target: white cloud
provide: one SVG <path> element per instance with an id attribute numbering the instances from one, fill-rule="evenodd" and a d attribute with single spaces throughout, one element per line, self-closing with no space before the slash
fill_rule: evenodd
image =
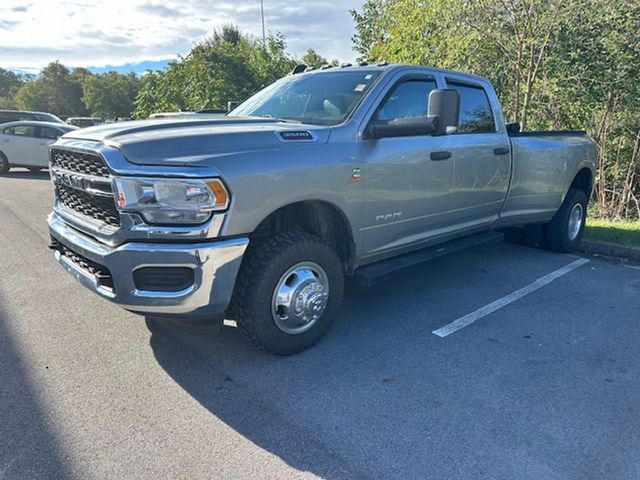
<path id="1" fill-rule="evenodd" d="M 0 5 L 0 67 L 36 71 L 54 59 L 71 66 L 102 66 L 172 58 L 186 54 L 194 43 L 200 40 L 225 23 L 235 23 L 242 31 L 259 38 L 261 34 L 260 11 L 260 0 L 110 0 L 1 0 Z M 364 0 L 320 0 L 314 1 L 264 0 L 266 27 L 271 32 L 279 31 L 285 35 L 290 53 L 300 57 L 308 48 L 313 48 L 325 57 L 349 61 L 356 56 L 350 48 L 354 25 L 348 9 L 360 8 Z"/>

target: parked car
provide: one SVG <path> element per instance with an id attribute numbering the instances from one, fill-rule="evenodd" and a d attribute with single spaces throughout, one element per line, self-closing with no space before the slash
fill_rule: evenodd
<path id="1" fill-rule="evenodd" d="M 104 123 L 103 119 L 99 117 L 71 117 L 67 119 L 66 123 L 82 128 L 93 126 L 100 125 Z"/>
<path id="2" fill-rule="evenodd" d="M 500 238 L 494 229 L 516 225 L 540 225 L 549 249 L 567 253 L 579 247 L 595 173 L 596 145 L 584 132 L 521 132 L 517 125 L 507 125 L 492 84 L 482 77 L 434 68 L 397 65 L 345 67 L 289 75 L 254 95 L 222 119 L 188 121 L 171 119 L 95 127 L 65 134 L 51 149 L 51 167 L 55 193 L 54 209 L 48 220 L 56 260 L 87 288 L 130 311 L 182 321 L 221 323 L 226 313 L 256 346 L 278 354 L 291 354 L 312 346 L 326 331 L 341 304 L 345 274 L 367 285 L 430 258 Z"/>
<path id="3" fill-rule="evenodd" d="M 55 115 L 49 113 L 28 111 L 12 110 L 0 110 L 0 124 L 17 121 L 27 120 L 48 122 L 61 123 L 65 122 Z"/>
<path id="4" fill-rule="evenodd" d="M 130 117 L 116 117 L 112 118 L 109 118 L 104 121 L 105 124 L 111 124 L 115 123 L 128 122 L 132 120 L 132 118 Z"/>
<path id="5" fill-rule="evenodd" d="M 26 167 L 30 170 L 37 171 L 48 166 L 49 153 L 48 149 L 50 144 L 56 141 L 61 135 L 78 128 L 64 123 L 50 122 L 19 121 L 0 125 L 0 174 L 6 174 L 11 167 Z"/>

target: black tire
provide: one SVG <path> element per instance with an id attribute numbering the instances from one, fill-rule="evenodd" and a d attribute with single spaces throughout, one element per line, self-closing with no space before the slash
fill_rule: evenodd
<path id="1" fill-rule="evenodd" d="M 245 255 L 236 283 L 232 307 L 240 331 L 258 348 L 279 355 L 291 355 L 307 349 L 316 343 L 325 333 L 331 324 L 342 301 L 344 288 L 344 276 L 342 264 L 333 249 L 313 235 L 300 231 L 292 231 L 259 242 L 250 246 Z M 276 323 L 276 319 L 272 313 L 272 300 L 277 287 L 285 272 L 302 262 L 311 262 L 321 267 L 328 283 L 328 296 L 325 307 L 320 316 L 306 331 L 293 334 L 284 332 Z"/>
<path id="2" fill-rule="evenodd" d="M 553 251 L 566 253 L 575 251 L 579 246 L 584 230 L 586 218 L 588 198 L 582 190 L 574 189 L 570 189 L 565 198 L 560 208 L 551 221 L 546 225 L 545 232 L 546 241 L 548 249 Z M 570 232 L 570 228 L 572 212 L 577 209 L 581 209 L 581 222 L 578 232 Z"/>
<path id="3" fill-rule="evenodd" d="M 11 167 L 10 163 L 9 163 L 7 158 L 1 151 L 0 153 L 0 175 L 8 173 Z"/>

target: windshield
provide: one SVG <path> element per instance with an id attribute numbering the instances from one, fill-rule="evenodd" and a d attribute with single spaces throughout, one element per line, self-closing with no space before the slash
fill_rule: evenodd
<path id="1" fill-rule="evenodd" d="M 237 117 L 261 117 L 300 122 L 312 124 L 331 125 L 339 124 L 346 119 L 380 74 L 378 71 L 358 70 L 356 71 L 342 71 L 313 74 L 293 75 L 279 80 L 254 95 L 230 112 L 228 116 Z"/>

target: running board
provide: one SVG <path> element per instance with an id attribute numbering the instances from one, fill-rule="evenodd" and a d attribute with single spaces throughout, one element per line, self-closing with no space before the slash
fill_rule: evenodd
<path id="1" fill-rule="evenodd" d="M 352 278 L 355 283 L 365 288 L 393 278 L 403 273 L 405 269 L 430 262 L 462 251 L 481 246 L 500 243 L 505 238 L 503 233 L 489 231 L 471 235 L 400 256 L 362 267 L 355 272 Z"/>

